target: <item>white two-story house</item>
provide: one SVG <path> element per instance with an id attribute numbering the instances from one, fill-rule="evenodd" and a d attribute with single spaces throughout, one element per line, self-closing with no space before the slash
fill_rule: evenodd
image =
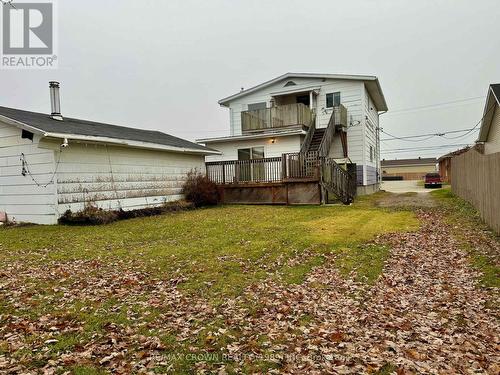
<path id="1" fill-rule="evenodd" d="M 340 163 L 348 163 L 355 166 L 358 194 L 370 193 L 379 190 L 380 175 L 379 114 L 388 110 L 377 76 L 303 73 L 287 73 L 278 77 L 232 95 L 220 100 L 219 105 L 229 108 L 230 122 L 230 136 L 196 140 L 209 147 L 220 151 L 222 155 L 211 155 L 206 157 L 206 162 L 239 161 L 282 157 L 282 155 L 303 152 L 326 151 L 328 156 Z M 336 130 L 327 131 L 334 124 Z"/>

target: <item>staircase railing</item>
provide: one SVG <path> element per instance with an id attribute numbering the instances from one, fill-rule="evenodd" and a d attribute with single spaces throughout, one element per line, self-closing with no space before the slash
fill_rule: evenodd
<path id="1" fill-rule="evenodd" d="M 335 134 L 336 130 L 335 125 L 335 111 L 332 111 L 332 114 L 330 118 L 321 143 L 318 150 L 320 156 L 323 157 L 327 157 L 329 153 Z"/>
<path id="2" fill-rule="evenodd" d="M 300 149 L 300 152 L 303 153 L 307 152 L 310 146 L 314 133 L 316 129 L 315 124 L 315 117 L 314 113 L 313 113 L 310 125 L 303 142 Z"/>
<path id="3" fill-rule="evenodd" d="M 353 201 L 356 194 L 356 177 L 344 169 L 331 158 L 322 158 L 321 167 L 321 184 L 328 192 L 333 194 L 339 198 L 344 204 L 349 204 Z"/>

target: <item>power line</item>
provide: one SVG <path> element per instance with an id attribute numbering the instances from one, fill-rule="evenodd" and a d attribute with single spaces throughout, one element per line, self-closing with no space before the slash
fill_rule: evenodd
<path id="1" fill-rule="evenodd" d="M 457 143 L 453 144 L 439 145 L 434 146 L 416 147 L 401 148 L 387 149 L 381 151 L 384 153 L 394 152 L 407 151 L 416 151 L 429 149 L 430 150 L 443 148 L 454 147 L 466 146 L 470 144 L 467 143 Z"/>
<path id="2" fill-rule="evenodd" d="M 415 139 L 412 138 L 431 137 L 424 140 L 430 139 L 435 136 L 438 136 L 447 139 L 457 139 L 462 138 L 467 136 L 473 132 L 479 130 L 478 127 L 489 112 L 495 107 L 495 103 L 487 110 L 481 118 L 475 125 L 475 126 L 469 129 L 460 130 L 456 130 L 439 133 L 434 133 L 419 135 L 399 137 L 393 135 L 385 131 L 381 127 L 380 130 L 381 132 L 393 138 L 390 139 L 384 139 L 384 141 L 393 140 L 401 140 L 411 142 L 419 142 L 423 140 Z M 447 137 L 444 135 L 448 134 L 460 132 L 465 132 L 467 133 L 454 137 Z"/>
<path id="3" fill-rule="evenodd" d="M 406 140 L 415 138 L 428 137 L 430 137 L 423 140 L 425 140 L 429 139 L 435 136 L 439 136 L 441 137 L 445 135 L 446 134 L 450 134 L 462 132 L 469 132 L 474 130 L 476 128 L 468 128 L 470 129 L 455 130 L 443 132 L 433 133 L 429 133 L 425 134 L 408 136 L 398 137 L 391 134 L 381 129 L 381 132 L 392 137 L 392 138 L 381 139 L 383 140 L 381 141 L 402 140 Z M 414 140 L 415 142 L 418 141 L 422 141 L 420 140 Z"/>
<path id="4" fill-rule="evenodd" d="M 415 111 L 423 109 L 434 108 L 435 108 L 452 104 L 465 102 L 473 100 L 483 99 L 486 97 L 484 96 L 479 96 L 477 97 L 473 97 L 469 98 L 461 99 L 445 102 L 414 107 L 403 108 L 398 110 L 392 110 L 387 114 L 394 114 L 406 112 L 411 111 Z"/>

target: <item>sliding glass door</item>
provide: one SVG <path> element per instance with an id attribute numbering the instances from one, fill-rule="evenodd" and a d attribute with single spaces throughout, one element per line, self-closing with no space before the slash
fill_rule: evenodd
<path id="1" fill-rule="evenodd" d="M 239 163 L 239 181 L 260 181 L 264 180 L 265 172 L 264 163 L 254 162 L 250 160 L 255 160 L 264 159 L 264 147 L 254 147 L 252 148 L 238 149 L 238 161 L 244 161 L 243 163 Z"/>

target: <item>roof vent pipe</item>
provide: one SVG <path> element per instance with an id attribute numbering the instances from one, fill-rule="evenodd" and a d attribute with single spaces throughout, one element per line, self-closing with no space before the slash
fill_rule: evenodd
<path id="1" fill-rule="evenodd" d="M 50 81 L 49 84 L 50 93 L 51 109 L 51 118 L 55 120 L 62 121 L 63 119 L 62 114 L 61 116 L 60 101 L 60 92 L 59 94 L 60 83 L 56 81 Z"/>

